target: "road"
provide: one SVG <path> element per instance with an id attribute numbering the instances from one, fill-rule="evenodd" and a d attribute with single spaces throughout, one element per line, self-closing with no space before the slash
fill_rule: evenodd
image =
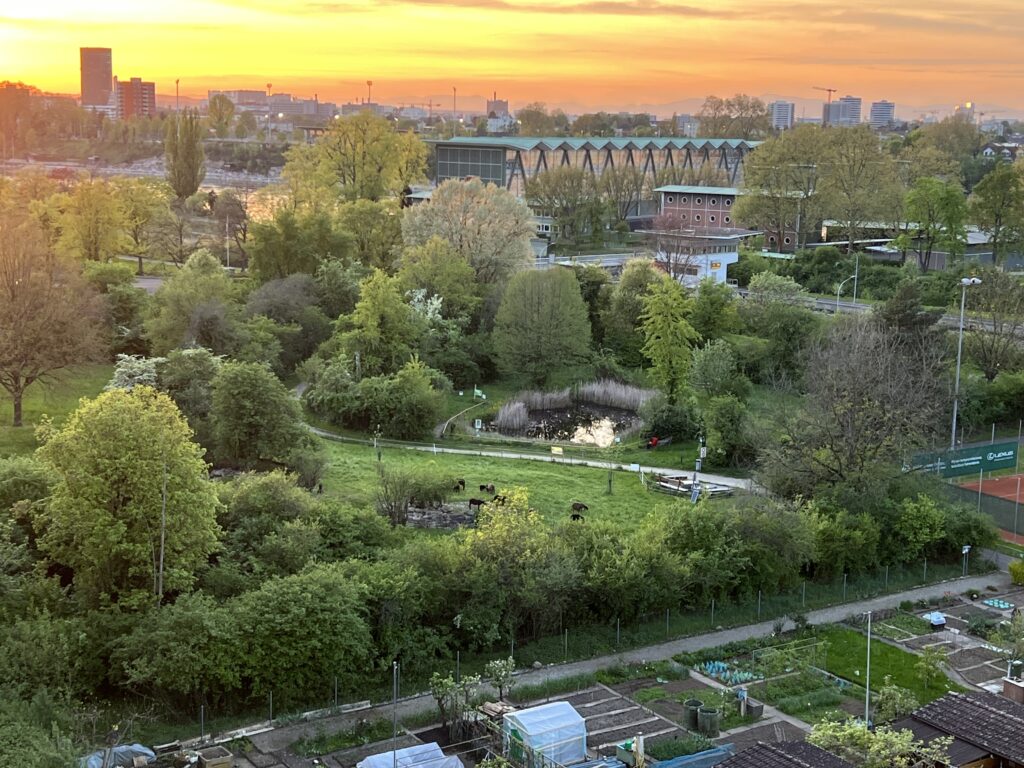
<path id="1" fill-rule="evenodd" d="M 714 631 L 623 652 L 570 663 L 550 665 L 539 669 L 529 668 L 517 674 L 517 685 L 531 685 L 594 673 L 599 670 L 624 663 L 645 662 L 671 659 L 675 655 L 768 635 L 774 631 L 774 619 L 763 622 Z M 1003 572 L 954 580 L 918 588 L 891 595 L 863 600 L 809 612 L 806 619 L 814 625 L 837 623 L 851 616 L 894 607 L 904 600 L 914 601 L 942 596 L 946 592 L 962 593 L 970 589 L 981 591 L 990 584 L 1002 589 L 1009 588 L 1009 576 Z M 300 738 L 347 727 L 359 719 L 392 718 L 391 704 L 382 704 L 350 714 L 276 729 L 250 737 L 254 745 L 264 753 L 283 749 Z M 427 692 L 402 698 L 398 703 L 397 714 L 400 719 L 421 713 L 436 706 Z M 518 664 L 532 664 L 529 658 L 518 658 Z"/>

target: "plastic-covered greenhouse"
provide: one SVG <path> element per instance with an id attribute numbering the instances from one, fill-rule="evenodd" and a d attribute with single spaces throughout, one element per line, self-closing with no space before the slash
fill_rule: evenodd
<path id="1" fill-rule="evenodd" d="M 585 721 L 568 702 L 553 702 L 544 705 L 506 714 L 503 721 L 504 738 L 515 762 L 528 764 L 536 768 L 554 765 L 568 765 L 586 760 L 586 744 L 587 738 Z"/>
<path id="2" fill-rule="evenodd" d="M 429 743 L 369 756 L 357 764 L 357 768 L 464 768 L 460 758 L 445 755 L 437 743 Z"/>

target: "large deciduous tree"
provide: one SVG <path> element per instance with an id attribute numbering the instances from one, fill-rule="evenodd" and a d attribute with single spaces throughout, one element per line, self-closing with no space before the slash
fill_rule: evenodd
<path id="1" fill-rule="evenodd" d="M 168 119 L 165 140 L 165 158 L 166 178 L 180 203 L 197 192 L 205 177 L 205 157 L 202 145 L 202 126 L 198 115 L 188 109 L 172 118 Z"/>
<path id="2" fill-rule="evenodd" d="M 71 568 L 76 596 L 90 608 L 117 605 L 133 610 L 157 602 L 164 594 L 190 589 L 197 569 L 217 547 L 217 494 L 207 477 L 202 449 L 191 441 L 191 430 L 168 396 L 141 385 L 130 390 L 114 389 L 82 404 L 65 426 L 47 441 L 38 454 L 58 478 L 45 513 L 37 518 L 40 548 L 54 563 Z"/>
<path id="3" fill-rule="evenodd" d="M 989 380 L 993 380 L 1001 371 L 1015 371 L 1022 358 L 1020 346 L 1020 334 L 1024 326 L 1024 286 L 1017 277 L 994 269 L 988 269 L 980 273 L 981 284 L 968 289 L 966 297 L 967 307 L 973 315 L 980 316 L 984 325 L 981 329 L 969 332 L 965 338 L 965 354 L 974 361 Z"/>
<path id="4" fill-rule="evenodd" d="M 22 398 L 28 386 L 54 383 L 69 366 L 99 359 L 103 352 L 101 324 L 102 301 L 81 278 L 76 269 L 52 256 L 45 246 L 43 236 L 34 222 L 15 216 L 13 212 L 0 212 L 0 386 L 10 395 L 13 405 L 13 426 L 22 426 Z"/>
<path id="5" fill-rule="evenodd" d="M 341 228 L 352 235 L 354 240 L 355 256 L 364 266 L 392 271 L 402 244 L 402 220 L 397 202 L 393 200 L 382 201 L 358 200 L 340 206 L 337 219 Z"/>
<path id="6" fill-rule="evenodd" d="M 808 738 L 809 742 L 844 759 L 857 768 L 931 768 L 937 765 L 949 765 L 948 751 L 953 737 L 941 737 L 925 742 L 915 739 L 913 732 L 884 726 L 871 730 L 861 722 L 850 720 L 843 721 L 827 720 L 815 726 Z"/>
<path id="7" fill-rule="evenodd" d="M 72 257 L 88 261 L 106 261 L 129 249 L 131 242 L 126 231 L 127 223 L 124 206 L 111 183 L 104 180 L 83 180 L 76 185 L 71 193 L 60 198 L 58 224 L 60 234 L 57 244 L 60 251 Z"/>
<path id="8" fill-rule="evenodd" d="M 426 165 L 426 147 L 414 133 L 398 133 L 388 121 L 366 111 L 334 121 L 314 145 L 300 145 L 289 151 L 283 174 L 288 183 L 318 187 L 330 198 L 337 200 L 379 199 L 400 194 L 404 189 L 424 176 Z"/>
<path id="9" fill-rule="evenodd" d="M 314 210 L 299 211 L 283 208 L 278 210 L 272 219 L 253 223 L 251 229 L 252 242 L 249 249 L 251 270 L 255 277 L 262 282 L 286 277 L 291 274 L 301 272 L 309 274 L 315 273 L 321 262 L 327 259 L 348 259 L 354 251 L 354 238 L 350 233 L 339 228 L 326 212 Z"/>
<path id="10" fill-rule="evenodd" d="M 478 180 L 464 181 L 448 180 L 435 189 L 429 203 L 416 205 L 406 210 L 401 224 L 406 245 L 422 245 L 435 235 L 449 242 L 459 254 L 473 267 L 480 282 L 491 285 L 501 282 L 526 263 L 531 255 L 530 238 L 535 233 L 530 209 L 510 192 L 491 184 L 485 185 Z"/>
<path id="11" fill-rule="evenodd" d="M 119 179 L 115 184 L 116 194 L 120 202 L 123 215 L 124 228 L 130 242 L 130 249 L 125 250 L 137 257 L 137 271 L 139 275 L 145 274 L 143 260 L 154 248 L 159 234 L 162 221 L 168 214 L 169 192 L 166 185 L 147 179 L 131 179 Z"/>
<path id="12" fill-rule="evenodd" d="M 1000 162 L 974 188 L 970 201 L 970 218 L 981 230 L 989 235 L 995 264 L 1003 262 L 1008 247 L 1020 243 L 1024 236 L 1024 170 L 1018 165 Z"/>
<path id="13" fill-rule="evenodd" d="M 213 128 L 219 138 L 227 138 L 231 121 L 235 112 L 235 105 L 228 97 L 223 94 L 216 94 L 209 99 L 208 110 L 208 115 L 211 127 Z"/>
<path id="14" fill-rule="evenodd" d="M 640 203 L 643 198 L 645 189 L 645 175 L 642 169 L 629 165 L 617 167 L 611 167 L 604 169 L 599 178 L 598 185 L 602 195 L 610 211 L 614 214 L 616 222 L 625 222 L 627 217 L 638 212 Z"/>
<path id="15" fill-rule="evenodd" d="M 357 361 L 357 377 L 394 373 L 410 359 L 422 330 L 410 306 L 403 299 L 397 278 L 389 276 L 381 270 L 377 270 L 361 283 L 360 298 L 347 324 L 349 328 L 341 336 L 342 345 L 352 360 Z"/>
<path id="16" fill-rule="evenodd" d="M 543 385 L 557 372 L 584 362 L 589 352 L 590 332 L 587 309 L 580 292 L 579 284 L 570 271 L 558 269 L 547 271 L 526 271 L 516 274 L 510 283 L 497 313 L 493 337 L 498 366 L 507 376 L 525 376 L 532 384 Z"/>
<path id="17" fill-rule="evenodd" d="M 706 137 L 741 139 L 759 139 L 769 134 L 771 130 L 771 120 L 766 106 L 762 100 L 743 94 L 737 94 L 732 97 L 724 99 L 716 96 L 708 96 L 697 115 L 700 125 L 700 134 Z"/>
<path id="18" fill-rule="evenodd" d="M 902 235 L 898 240 L 917 253 L 918 265 L 922 272 L 927 272 L 930 267 L 934 250 L 943 249 L 953 257 L 961 255 L 966 244 L 966 233 L 965 222 L 967 210 L 962 190 L 958 183 L 942 181 L 933 177 L 925 177 L 918 180 L 906 196 L 905 215 L 909 232 Z"/>
<path id="19" fill-rule="evenodd" d="M 643 259 L 635 259 L 626 263 L 619 282 L 614 288 L 607 310 L 603 313 L 604 343 L 623 366 L 634 368 L 644 364 L 642 349 L 644 342 L 640 326 L 643 309 L 643 299 L 651 286 L 658 282 L 659 274 L 652 266 L 650 261 Z"/>
<path id="20" fill-rule="evenodd" d="M 594 175 L 581 168 L 561 166 L 537 174 L 528 181 L 526 187 L 526 198 L 532 209 L 553 218 L 562 239 L 576 241 L 583 235 L 595 229 L 595 222 L 599 225 L 601 212 L 600 193 Z"/>

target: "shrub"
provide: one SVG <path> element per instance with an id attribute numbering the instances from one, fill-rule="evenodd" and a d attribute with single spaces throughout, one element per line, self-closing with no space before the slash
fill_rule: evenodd
<path id="1" fill-rule="evenodd" d="M 647 757 L 656 760 L 668 760 L 677 757 L 695 754 L 714 748 L 714 744 L 711 740 L 701 734 L 690 734 L 684 737 L 677 737 L 645 745 L 645 753 Z"/>
<path id="2" fill-rule="evenodd" d="M 1024 560 L 1017 560 L 1009 563 L 1009 571 L 1013 584 L 1018 585 L 1024 585 Z"/>
<path id="3" fill-rule="evenodd" d="M 697 417 L 692 402 L 686 401 L 680 401 L 673 405 L 661 394 L 647 401 L 641 409 L 640 414 L 644 422 L 645 433 L 658 435 L 660 437 L 672 437 L 678 439 L 690 439 L 696 434 L 698 426 Z"/>

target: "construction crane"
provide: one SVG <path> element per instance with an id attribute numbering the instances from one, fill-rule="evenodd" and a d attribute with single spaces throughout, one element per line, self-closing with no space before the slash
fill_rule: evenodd
<path id="1" fill-rule="evenodd" d="M 813 89 L 827 92 L 828 96 L 827 104 L 831 104 L 832 95 L 839 89 L 814 86 Z"/>

